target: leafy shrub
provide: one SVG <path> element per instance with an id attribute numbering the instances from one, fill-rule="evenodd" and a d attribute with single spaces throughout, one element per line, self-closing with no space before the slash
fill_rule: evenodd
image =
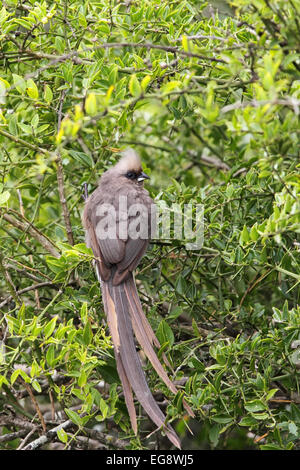
<path id="1" fill-rule="evenodd" d="M 43 2 L 7 0 L 0 11 L 1 40 L 0 113 L 1 172 L 0 193 L 1 240 L 0 393 L 1 448 L 53 448 L 55 441 L 63 447 L 153 448 L 153 437 L 145 439 L 154 427 L 141 415 L 138 437 L 133 435 L 116 371 L 111 341 L 105 322 L 98 283 L 93 272 L 91 251 L 85 247 L 81 220 L 83 183 L 92 192 L 101 173 L 115 162 L 121 149 L 131 146 L 138 150 L 151 177 L 150 191 L 155 200 L 183 207 L 185 203 L 204 204 L 204 244 L 201 250 L 187 250 L 184 240 L 154 240 L 138 270 L 137 277 L 143 306 L 175 370 L 173 380 L 178 380 L 197 417 L 187 423 L 182 407 L 182 392 L 174 398 L 149 366 L 146 371 L 152 391 L 163 391 L 168 400 L 168 419 L 173 420 L 186 448 L 239 448 L 286 449 L 299 448 L 300 419 L 299 370 L 300 321 L 299 298 L 300 264 L 299 146 L 300 64 L 299 58 L 300 0 L 235 0 L 230 7 L 224 2 L 142 0 L 138 2 L 101 1 Z M 167 449 L 169 444 L 163 441 L 160 446 Z"/>

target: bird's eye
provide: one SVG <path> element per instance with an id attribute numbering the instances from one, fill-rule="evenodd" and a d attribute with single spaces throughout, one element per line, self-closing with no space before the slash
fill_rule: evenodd
<path id="1" fill-rule="evenodd" d="M 126 173 L 126 177 L 130 179 L 135 179 L 137 176 L 135 172 L 130 171 Z"/>

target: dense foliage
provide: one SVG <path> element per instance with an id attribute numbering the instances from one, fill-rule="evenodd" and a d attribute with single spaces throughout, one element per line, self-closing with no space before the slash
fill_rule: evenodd
<path id="1" fill-rule="evenodd" d="M 204 204 L 204 244 L 201 250 L 187 250 L 183 239 L 154 240 L 140 265 L 136 277 L 144 309 L 174 369 L 173 377 L 183 390 L 174 398 L 150 366 L 145 364 L 150 387 L 182 439 L 184 449 L 221 448 L 299 449 L 300 425 L 299 392 L 300 334 L 299 284 L 300 280 L 299 127 L 300 85 L 300 0 L 234 0 L 230 6 L 223 2 L 149 0 L 131 1 L 103 0 L 62 0 L 37 2 L 33 0 L 5 0 L 0 11 L 1 64 L 0 85 L 0 272 L 0 448 L 168 448 L 169 444 L 159 432 L 147 437 L 154 427 L 140 409 L 139 436 L 133 436 L 115 365 L 113 351 L 104 315 L 99 286 L 93 270 L 91 252 L 86 248 L 81 220 L 83 183 L 92 192 L 101 173 L 119 158 L 119 152 L 128 146 L 138 149 L 151 180 L 147 187 L 155 200 L 182 206 L 187 203 Z M 183 391 L 196 414 L 195 420 L 187 420 L 182 406 Z"/>

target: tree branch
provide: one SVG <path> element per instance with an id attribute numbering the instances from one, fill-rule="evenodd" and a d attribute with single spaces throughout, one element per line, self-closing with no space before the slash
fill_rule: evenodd
<path id="1" fill-rule="evenodd" d="M 3 219 L 15 227 L 23 232 L 28 231 L 29 234 L 34 238 L 42 245 L 45 250 L 55 257 L 60 257 L 60 254 L 58 250 L 50 239 L 44 235 L 30 223 L 27 219 L 23 218 L 26 222 L 22 222 L 12 217 L 6 213 L 2 213 L 3 209 L 0 208 L 0 215 L 2 215 Z"/>
<path id="2" fill-rule="evenodd" d="M 48 151 L 36 145 L 30 143 L 5 131 L 2 129 L 0 129 L 0 135 L 2 135 L 10 140 L 27 148 L 36 152 L 41 153 L 48 155 L 49 153 Z"/>
<path id="3" fill-rule="evenodd" d="M 57 431 L 64 429 L 64 430 L 74 425 L 74 423 L 70 420 L 68 420 L 64 422 L 53 428 L 46 433 L 30 443 L 25 446 L 22 450 L 34 450 L 40 448 L 40 447 L 53 439 L 57 436 Z"/>
<path id="4" fill-rule="evenodd" d="M 35 290 L 42 287 L 50 286 L 54 286 L 56 287 L 53 283 L 53 282 L 46 281 L 38 284 L 35 284 L 31 286 L 29 286 L 21 290 L 17 291 L 16 292 L 17 295 L 20 295 L 26 292 L 33 290 Z M 1 308 L 11 301 L 14 297 L 12 295 L 8 297 L 0 304 L 0 308 Z"/>
<path id="5" fill-rule="evenodd" d="M 74 240 L 70 218 L 70 216 L 65 195 L 64 181 L 63 166 L 61 156 L 58 150 L 56 158 L 57 168 L 57 180 L 58 184 L 59 196 L 63 212 L 63 215 L 67 234 L 67 238 L 70 245 L 74 245 Z M 61 124 L 62 116 L 62 108 L 64 99 L 67 91 L 63 90 L 60 98 L 58 110 L 58 117 L 57 132 L 59 132 Z"/>

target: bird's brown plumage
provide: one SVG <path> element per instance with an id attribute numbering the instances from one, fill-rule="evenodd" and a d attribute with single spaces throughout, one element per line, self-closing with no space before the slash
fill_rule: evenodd
<path id="1" fill-rule="evenodd" d="M 115 167 L 103 173 L 98 187 L 86 201 L 83 217 L 83 222 L 86 232 L 86 244 L 92 248 L 94 254 L 97 274 L 100 281 L 104 307 L 115 350 L 117 369 L 123 386 L 125 399 L 133 430 L 137 434 L 137 423 L 132 390 L 147 413 L 157 426 L 163 429 L 170 440 L 176 447 L 180 448 L 180 441 L 172 427 L 165 422 L 166 418 L 154 399 L 147 383 L 135 345 L 133 333 L 156 371 L 171 391 L 177 394 L 177 388 L 169 378 L 154 350 L 154 346 L 161 347 L 142 309 L 133 276 L 134 271 L 147 248 L 151 234 L 151 218 L 153 214 L 153 202 L 148 193 L 143 187 L 142 182 L 147 176 L 142 172 L 140 160 L 136 153 L 129 149 Z M 147 222 L 147 234 L 133 239 L 130 234 L 118 236 L 120 227 L 126 218 L 127 226 L 136 221 L 139 213 L 131 215 L 130 208 L 135 204 L 139 204 L 146 209 L 146 219 L 141 219 Z M 99 208 L 107 204 L 115 209 L 116 237 L 101 238 L 98 233 L 97 225 L 103 221 L 104 214 Z M 185 400 L 183 404 L 190 415 L 195 416 Z M 126 204 L 120 205 L 120 197 L 126 198 Z M 166 356 L 163 355 L 164 362 L 169 366 Z"/>

